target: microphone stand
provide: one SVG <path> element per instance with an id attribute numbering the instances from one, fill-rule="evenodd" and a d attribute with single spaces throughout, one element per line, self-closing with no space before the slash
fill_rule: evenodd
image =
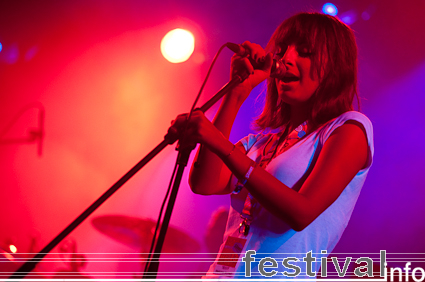
<path id="1" fill-rule="evenodd" d="M 34 269 L 37 264 L 56 246 L 111 196 L 124 184 L 160 152 L 168 145 L 172 144 L 177 140 L 177 136 L 172 136 L 171 134 L 167 134 L 162 142 L 158 145 L 133 167 L 93 203 L 60 233 L 38 253 L 31 259 L 27 261 L 16 271 L 8 279 L 21 279 Z M 170 197 L 155 249 L 153 258 L 156 259 L 149 264 L 148 273 L 152 273 L 153 278 L 155 278 L 159 265 L 159 259 L 165 237 L 178 191 L 179 184 L 192 149 L 184 152 L 179 151 L 178 157 L 179 159 L 179 167 Z M 249 76 L 247 73 L 242 76 L 237 76 L 224 85 L 218 92 L 199 109 L 204 112 L 217 102 L 231 89 L 239 84 Z"/>
<path id="2" fill-rule="evenodd" d="M 32 143 L 38 139 L 38 154 L 41 158 L 42 152 L 42 143 L 44 135 L 44 128 L 45 110 L 43 105 L 39 102 L 35 102 L 28 105 L 23 108 L 13 119 L 0 133 L 0 145 L 6 145 L 24 143 Z M 38 125 L 38 129 L 31 128 L 28 133 L 28 137 L 22 137 L 14 138 L 2 139 L 5 134 L 10 130 L 15 123 L 24 113 L 33 108 L 38 108 L 39 112 Z"/>

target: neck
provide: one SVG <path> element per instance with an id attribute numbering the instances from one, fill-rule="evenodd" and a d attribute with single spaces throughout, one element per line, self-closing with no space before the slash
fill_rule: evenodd
<path id="1" fill-rule="evenodd" d="M 301 107 L 291 106 L 291 111 L 289 125 L 291 130 L 292 130 L 305 121 L 306 121 L 309 115 L 308 116 L 309 109 L 308 111 L 305 107 Z"/>

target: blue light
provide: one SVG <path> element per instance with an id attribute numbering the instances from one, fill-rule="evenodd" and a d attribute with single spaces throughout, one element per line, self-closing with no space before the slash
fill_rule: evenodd
<path id="1" fill-rule="evenodd" d="M 341 21 L 348 25 L 350 25 L 357 21 L 358 17 L 357 13 L 353 10 L 350 10 L 340 15 L 340 17 Z"/>
<path id="2" fill-rule="evenodd" d="M 0 53 L 2 50 L 2 44 L 0 42 Z"/>
<path id="3" fill-rule="evenodd" d="M 338 10 L 336 6 L 334 4 L 330 3 L 327 3 L 323 5 L 322 9 L 323 13 L 333 16 L 336 16 L 338 12 Z"/>

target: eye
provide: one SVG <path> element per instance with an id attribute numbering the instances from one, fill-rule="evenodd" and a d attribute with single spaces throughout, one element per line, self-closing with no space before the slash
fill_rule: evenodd
<path id="1" fill-rule="evenodd" d="M 287 44 L 281 44 L 277 49 L 275 55 L 276 56 L 283 57 L 287 50 L 288 46 Z"/>
<path id="2" fill-rule="evenodd" d="M 297 46 L 297 52 L 300 57 L 310 57 L 314 54 L 309 46 L 305 45 L 299 45 L 301 46 Z"/>

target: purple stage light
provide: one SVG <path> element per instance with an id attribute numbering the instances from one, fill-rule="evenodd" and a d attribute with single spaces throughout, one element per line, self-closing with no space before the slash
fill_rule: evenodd
<path id="1" fill-rule="evenodd" d="M 348 25 L 350 25 L 356 22 L 358 18 L 358 16 L 356 12 L 352 10 L 350 10 L 340 15 L 340 17 L 341 21 Z"/>

